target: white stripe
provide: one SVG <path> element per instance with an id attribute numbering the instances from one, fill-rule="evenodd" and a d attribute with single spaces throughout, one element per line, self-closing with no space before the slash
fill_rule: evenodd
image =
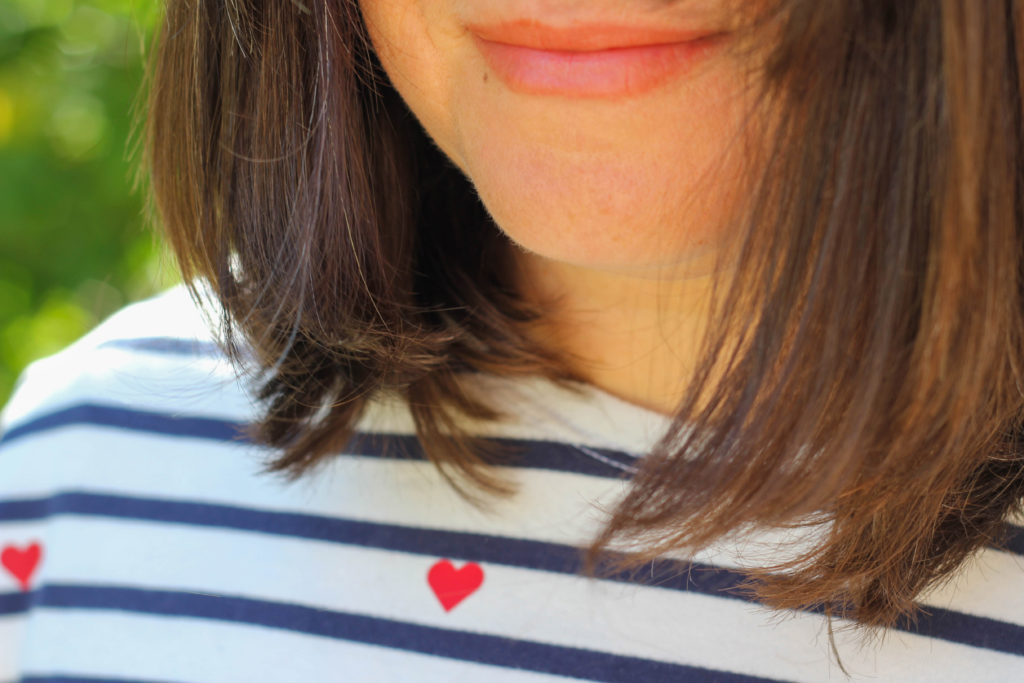
<path id="1" fill-rule="evenodd" d="M 15 428 L 28 421 L 84 403 L 92 402 L 129 409 L 154 411 L 168 415 L 195 415 L 232 421 L 248 421 L 253 410 L 250 401 L 239 389 L 232 372 L 222 362 L 206 358 L 182 359 L 168 356 L 142 357 L 136 353 L 116 348 L 106 348 L 83 354 L 63 354 L 37 362 L 26 370 L 24 380 L 5 410 L 3 426 L 5 430 Z"/>
<path id="2" fill-rule="evenodd" d="M 197 439 L 168 438 L 104 428 L 102 438 L 96 438 L 94 426 L 75 426 L 43 435 L 38 440 L 13 443 L 0 461 L 0 499 L 13 490 L 20 497 L 46 496 L 63 489 L 81 489 L 134 496 L 236 505 L 260 510 L 330 516 L 381 523 L 519 538 L 568 545 L 584 545 L 596 532 L 602 519 L 600 508 L 608 509 L 626 491 L 624 482 L 578 474 L 522 468 L 508 469 L 508 475 L 521 486 L 520 494 L 509 500 L 494 499 L 490 511 L 481 511 L 456 496 L 428 462 L 342 456 L 329 463 L 316 480 L 302 480 L 289 487 L 274 478 L 255 474 L 260 460 L 268 451 L 249 446 Z M 1024 574 L 1019 556 L 987 548 L 968 564 L 970 573 L 924 596 L 923 603 L 1024 625 Z M 693 557 L 697 561 L 733 569 L 756 565 L 759 557 L 780 555 L 776 544 L 788 536 L 763 533 L 750 539 L 719 544 Z M 46 453 L 47 468 L 37 466 L 41 453 Z"/>
<path id="3" fill-rule="evenodd" d="M 11 444 L 0 459 L 0 500 L 16 491 L 18 497 L 49 496 L 52 492 L 69 489 L 250 507 L 262 510 L 330 516 L 392 524 L 520 538 L 577 546 L 590 541 L 616 500 L 623 496 L 627 485 L 624 481 L 571 473 L 524 468 L 507 468 L 505 472 L 521 489 L 511 500 L 492 499 L 488 510 L 479 510 L 457 496 L 429 462 L 373 457 L 340 456 L 327 464 L 316 478 L 301 480 L 290 487 L 277 478 L 256 473 L 268 451 L 245 445 L 197 439 L 163 438 L 156 435 L 87 426 L 71 426 Z M 779 542 L 802 540 L 794 533 L 778 531 L 718 545 L 694 556 L 694 560 L 732 568 L 751 566 L 770 551 L 777 560 L 780 554 Z M 41 454 L 45 454 L 46 468 L 39 467 Z"/>
<path id="4" fill-rule="evenodd" d="M 257 412 L 247 389 L 249 378 L 238 379 L 238 370 L 221 358 L 155 353 L 102 344 L 115 340 L 167 335 L 187 340 L 211 341 L 181 288 L 153 300 L 125 309 L 65 351 L 31 365 L 24 373 L 24 381 L 1 417 L 5 430 L 38 416 L 90 401 L 174 415 L 200 415 L 242 422 L 254 420 Z M 593 387 L 578 384 L 580 395 L 540 378 L 503 379 L 469 374 L 462 376 L 467 389 L 502 410 L 511 407 L 509 420 L 500 423 L 464 422 L 468 430 L 486 436 L 533 439 L 545 438 L 588 446 L 643 453 L 659 438 L 670 422 L 668 418 L 626 402 Z M 402 401 L 392 398 L 373 403 L 361 422 L 361 428 L 408 434 L 415 432 L 411 416 Z"/>
<path id="5" fill-rule="evenodd" d="M 766 627 L 765 614 L 753 605 L 698 595 L 616 584 L 589 582 L 581 578 L 484 564 L 485 585 L 450 612 L 443 611 L 426 582 L 427 571 L 437 558 L 251 533 L 69 517 L 56 522 L 50 532 L 60 540 L 61 554 L 51 560 L 40 580 L 59 583 L 92 583 L 242 596 L 356 613 L 442 628 L 462 630 L 653 659 L 778 676 L 795 673 L 779 659 L 772 660 L 773 638 L 747 639 L 740 657 L 722 647 L 739 633 L 780 634 Z M 679 621 L 689 614 L 702 614 L 698 630 Z"/>
<path id="6" fill-rule="evenodd" d="M 810 614 L 776 614 L 742 601 L 648 587 L 591 581 L 577 577 L 485 564 L 485 585 L 450 612 L 443 612 L 427 585 L 425 576 L 434 559 L 410 554 L 250 533 L 163 524 L 63 517 L 47 533 L 60 552 L 51 557 L 41 578 L 51 582 L 92 583 L 234 595 L 321 607 L 445 628 L 452 628 L 764 676 L 811 681 L 827 680 L 830 668 L 822 618 Z M 858 652 L 851 636 L 839 634 L 840 649 L 846 663 L 861 676 L 884 672 L 888 680 L 952 681 L 975 680 L 980 666 L 1007 679 L 1024 664 L 1022 658 L 896 632 L 876 651 Z M 35 642 L 56 640 L 35 632 Z"/>
<path id="7" fill-rule="evenodd" d="M 193 683 L 280 683 L 288 680 L 305 683 L 384 683 L 407 681 L 418 683 L 451 683 L 458 680 L 504 683 L 565 683 L 566 678 L 478 664 L 256 626 L 184 617 L 165 617 L 97 610 L 82 611 L 43 609 L 33 615 L 32 625 L 36 646 L 30 650 L 24 664 L 24 675 L 60 674 L 154 680 L 178 680 Z"/>
<path id="8" fill-rule="evenodd" d="M 0 663 L 0 682 L 6 683 L 19 680 L 20 673 L 18 655 L 21 650 L 27 618 L 23 613 L 16 615 L 0 615 Z M 4 592 L 7 586 L 1 586 L 0 592 Z"/>
<path id="9" fill-rule="evenodd" d="M 25 381 L 6 409 L 3 419 L 4 430 L 13 428 L 39 417 L 84 403 L 92 403 L 175 416 L 198 416 L 247 424 L 257 419 L 258 411 L 253 398 L 244 391 L 235 370 L 221 359 L 151 354 L 118 347 L 108 347 L 75 354 L 61 354 L 36 363 L 25 372 Z M 627 415 L 619 415 L 617 421 L 608 417 L 608 402 L 617 400 L 590 389 L 583 399 L 543 382 L 535 382 L 526 396 L 533 402 L 522 404 L 506 422 L 489 423 L 464 421 L 465 428 L 476 435 L 492 437 L 577 443 L 587 447 L 641 453 L 655 441 L 657 416 L 635 423 L 626 421 Z M 409 411 L 401 400 L 394 397 L 371 402 L 357 427 L 362 430 L 410 435 L 416 432 Z M 507 407 L 513 396 L 522 401 L 521 387 L 494 387 L 486 394 L 496 407 Z M 604 428 L 597 431 L 582 426 L 595 417 Z"/>
<path id="10" fill-rule="evenodd" d="M 244 445 L 202 440 L 174 439 L 107 429 L 100 440 L 94 437 L 94 427 L 78 426 L 43 435 L 36 442 L 16 442 L 6 449 L 0 464 L 0 499 L 13 490 L 20 497 L 46 496 L 67 488 L 134 496 L 233 505 L 260 510 L 329 516 L 389 524 L 516 538 L 578 546 L 593 538 L 601 521 L 600 507 L 607 509 L 626 490 L 623 482 L 570 473 L 516 468 L 508 472 L 522 488 L 512 500 L 494 500 L 490 511 L 480 511 L 454 494 L 429 463 L 345 456 L 332 461 L 316 480 L 303 480 L 290 487 L 271 477 L 255 475 L 258 461 L 267 451 Z M 988 548 L 968 563 L 968 572 L 921 598 L 923 603 L 1024 626 L 1024 573 L 1019 556 Z M 755 565 L 758 557 L 769 554 L 783 535 L 760 534 L 755 541 L 722 543 L 694 556 L 696 561 L 732 569 Z M 34 466 L 46 452 L 47 468 Z"/>
<path id="11" fill-rule="evenodd" d="M 920 601 L 923 605 L 937 607 L 1024 626 L 1024 560 L 1021 556 L 992 548 L 986 548 L 970 559 L 949 582 L 924 595 Z"/>

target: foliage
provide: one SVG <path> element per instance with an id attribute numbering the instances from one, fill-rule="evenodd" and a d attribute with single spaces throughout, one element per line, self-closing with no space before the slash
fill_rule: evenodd
<path id="1" fill-rule="evenodd" d="M 173 278 L 165 253 L 147 227 L 143 214 L 143 198 L 132 190 L 136 159 L 132 153 L 133 111 L 143 74 L 144 48 L 159 13 L 153 0 L 3 0 L 0 4 L 0 364 L 0 406 L 6 401 L 15 379 L 28 362 L 62 348 L 125 303 L 171 285 Z"/>

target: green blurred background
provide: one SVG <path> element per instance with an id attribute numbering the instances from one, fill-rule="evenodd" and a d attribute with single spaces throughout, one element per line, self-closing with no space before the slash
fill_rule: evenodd
<path id="1" fill-rule="evenodd" d="M 174 284 L 172 264 L 144 218 L 142 193 L 132 191 L 137 162 L 133 116 L 144 69 L 144 55 L 160 9 L 156 0 L 0 0 L 0 406 L 6 402 L 17 376 L 28 362 L 66 346 L 120 306 Z"/>

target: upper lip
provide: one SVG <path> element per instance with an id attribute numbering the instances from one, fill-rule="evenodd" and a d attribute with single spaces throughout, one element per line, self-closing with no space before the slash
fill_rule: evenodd
<path id="1" fill-rule="evenodd" d="M 622 48 L 681 43 L 714 36 L 724 32 L 716 29 L 686 29 L 661 26 L 636 26 L 605 23 L 578 23 L 568 26 L 553 26 L 543 24 L 535 20 L 523 19 L 487 24 L 466 23 L 466 28 L 477 37 L 487 41 L 541 50 L 560 51 L 595 51 Z"/>

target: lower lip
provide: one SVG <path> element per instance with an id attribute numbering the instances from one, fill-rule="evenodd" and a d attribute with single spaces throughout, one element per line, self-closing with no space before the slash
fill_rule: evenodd
<path id="1" fill-rule="evenodd" d="M 558 95 L 572 97 L 613 98 L 636 96 L 645 93 L 680 77 L 709 55 L 721 43 L 722 35 L 715 35 L 684 42 L 623 47 L 590 51 L 570 51 L 538 49 L 490 41 L 474 36 L 477 46 L 489 66 L 510 89 L 523 93 L 541 95 Z"/>

